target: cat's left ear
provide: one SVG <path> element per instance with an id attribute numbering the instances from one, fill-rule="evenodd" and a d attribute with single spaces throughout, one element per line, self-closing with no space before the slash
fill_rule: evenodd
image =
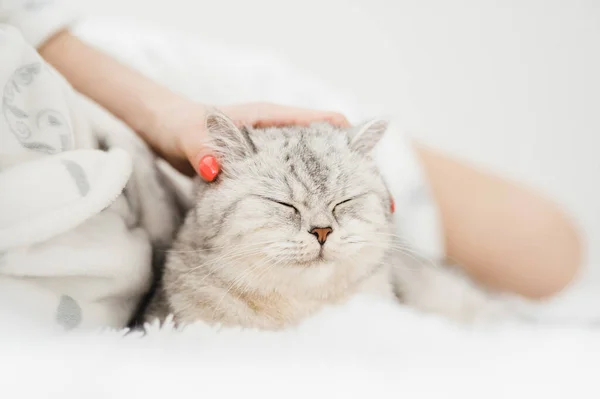
<path id="1" fill-rule="evenodd" d="M 387 129 L 389 124 L 387 120 L 378 118 L 370 120 L 352 128 L 349 133 L 350 141 L 350 147 L 356 151 L 365 154 L 370 153 L 383 136 Z"/>
<path id="2" fill-rule="evenodd" d="M 237 127 L 235 123 L 230 118 L 220 111 L 211 108 L 206 118 L 206 128 L 210 141 L 207 145 L 221 160 L 226 162 L 233 159 L 242 159 L 250 155 L 255 152 L 255 146 L 250 138 L 246 129 Z"/>

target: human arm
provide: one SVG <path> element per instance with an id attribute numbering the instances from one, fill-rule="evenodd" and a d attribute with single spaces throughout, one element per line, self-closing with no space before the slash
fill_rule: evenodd
<path id="1" fill-rule="evenodd" d="M 39 51 L 43 58 L 61 73 L 75 89 L 97 102 L 136 131 L 155 151 L 180 171 L 189 175 L 194 173 L 191 165 L 197 168 L 199 160 L 205 154 L 202 147 L 202 138 L 204 134 L 204 114 L 208 106 L 193 102 L 173 92 L 105 54 L 82 42 L 67 31 L 61 31 L 39 47 Z M 340 125 L 348 125 L 346 118 L 339 113 L 264 103 L 221 106 L 221 110 L 237 122 L 257 126 L 295 124 L 305 124 L 315 121 L 328 121 Z"/>
<path id="2" fill-rule="evenodd" d="M 493 288 L 517 293 L 530 298 L 539 299 L 557 294 L 571 282 L 581 268 L 582 246 L 578 230 L 562 209 L 544 197 L 517 184 L 476 168 L 419 144 L 414 144 L 440 213 L 447 258 L 461 265 L 471 277 Z"/>

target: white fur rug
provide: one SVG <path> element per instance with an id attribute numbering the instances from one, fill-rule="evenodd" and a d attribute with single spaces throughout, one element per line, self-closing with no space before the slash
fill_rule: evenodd
<path id="1" fill-rule="evenodd" d="M 600 364 L 600 329 L 585 326 L 509 325 L 485 328 L 457 326 L 438 318 L 421 315 L 397 305 L 357 298 L 345 307 L 325 310 L 296 329 L 279 333 L 215 329 L 199 324 L 181 331 L 153 328 L 147 336 L 114 331 L 73 333 L 47 332 L 21 324 L 22 320 L 3 320 L 0 335 L 0 369 L 2 397 L 76 399 L 82 398 L 191 397 L 225 398 L 258 395 L 262 398 L 369 398 L 543 398 L 600 398 L 600 383 L 596 383 Z M 105 22 L 90 21 L 77 29 L 80 35 L 158 80 L 195 99 L 215 103 L 262 100 L 343 110 L 354 122 L 371 115 L 373 110 L 344 101 L 320 84 L 302 76 L 271 58 L 225 49 L 192 39 Z M 563 310 L 561 318 L 578 312 L 580 307 Z"/>
<path id="2" fill-rule="evenodd" d="M 591 329 L 543 326 L 506 326 L 489 329 L 460 327 L 436 318 L 416 314 L 402 307 L 365 298 L 357 298 L 343 307 L 327 309 L 297 328 L 278 333 L 231 329 L 220 330 L 199 324 L 180 331 L 154 328 L 144 337 L 114 332 L 42 335 L 24 335 L 20 329 L 18 338 L 8 336 L 12 330 L 4 330 L 4 337 L 0 341 L 2 389 L 6 397 L 64 399 L 94 398 L 243 397 L 257 395 L 261 398 L 384 398 L 545 398 L 599 398 L 600 388 L 597 377 L 600 366 L 600 332 Z"/>

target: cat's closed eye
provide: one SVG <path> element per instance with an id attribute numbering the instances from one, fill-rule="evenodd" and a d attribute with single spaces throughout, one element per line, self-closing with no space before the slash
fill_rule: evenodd
<path id="1" fill-rule="evenodd" d="M 362 194 L 356 195 L 346 199 L 337 203 L 332 207 L 332 211 L 333 211 L 337 210 L 335 209 L 343 205 L 350 203 L 350 202 L 358 199 L 368 194 L 369 193 L 364 193 Z"/>
<path id="2" fill-rule="evenodd" d="M 333 207 L 334 212 L 336 208 L 349 202 L 355 199 L 355 197 L 351 197 L 338 203 L 336 203 Z"/>
<path id="3" fill-rule="evenodd" d="M 297 214 L 299 212 L 297 208 L 294 205 L 281 201 L 271 198 L 265 197 L 261 197 L 264 198 L 266 200 L 294 210 Z"/>

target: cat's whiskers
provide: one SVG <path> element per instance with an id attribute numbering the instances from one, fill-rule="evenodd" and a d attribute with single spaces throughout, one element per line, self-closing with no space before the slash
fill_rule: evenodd
<path id="1" fill-rule="evenodd" d="M 371 269 L 370 271 L 363 276 L 363 278 L 356 282 L 355 283 L 356 288 L 358 289 L 358 286 L 362 283 L 368 278 L 372 276 L 376 270 L 377 269 Z M 347 259 L 352 265 L 353 266 L 357 268 L 361 266 L 357 263 L 356 263 L 354 259 L 350 258 L 348 259 Z M 391 277 L 390 279 L 387 281 L 391 281 Z"/>
<path id="2" fill-rule="evenodd" d="M 210 262 L 200 265 L 199 267 L 209 267 L 213 264 L 218 262 L 222 262 L 222 264 L 211 270 L 200 280 L 195 284 L 200 285 L 209 277 L 214 275 L 219 272 L 225 267 L 229 266 L 231 261 L 234 261 L 243 258 L 252 256 L 254 253 L 251 251 L 246 250 L 246 251 L 239 253 L 234 253 L 234 256 L 224 257 L 222 256 Z M 197 267 L 181 275 L 183 276 L 187 275 L 192 271 L 198 269 Z M 281 243 L 275 242 L 268 242 L 267 245 L 277 245 Z M 246 269 L 247 273 L 251 273 L 253 270 Z M 244 277 L 242 272 L 242 275 L 237 277 L 240 279 Z M 229 253 L 237 251 L 234 249 L 233 251 L 229 251 Z M 260 251 L 255 252 L 258 253 L 265 253 Z M 256 264 L 257 268 L 260 264 Z M 232 284 L 236 284 L 235 280 Z M 264 244 L 264 242 L 259 244 Z"/>
<path id="3" fill-rule="evenodd" d="M 231 262 L 248 256 L 252 256 L 261 252 L 257 249 L 252 249 L 242 252 L 238 252 L 234 251 L 230 252 L 227 256 L 224 255 L 208 261 L 202 262 L 201 264 L 190 269 L 184 273 L 182 273 L 182 277 L 188 276 L 190 274 L 200 269 L 211 269 L 211 274 L 226 266 Z"/>
<path id="4" fill-rule="evenodd" d="M 172 253 L 177 253 L 175 254 L 184 253 L 193 253 L 212 252 L 227 248 L 241 248 L 258 245 L 274 243 L 274 241 L 270 240 L 268 241 L 259 242 L 248 244 L 244 244 L 240 245 L 236 244 L 228 244 L 220 246 L 211 246 L 210 248 L 204 249 L 182 250 L 166 250 L 163 252 Z"/>
<path id="5" fill-rule="evenodd" d="M 311 260 L 299 259 L 300 258 L 306 258 L 306 252 L 308 249 L 306 244 L 302 242 L 292 241 L 288 241 L 284 243 L 274 243 L 273 246 L 275 250 L 278 250 L 277 256 L 281 258 L 282 261 L 286 261 L 290 263 L 307 262 Z M 281 245 L 283 244 L 291 244 L 289 245 Z"/>
<path id="6" fill-rule="evenodd" d="M 194 283 L 200 287 L 204 281 L 208 278 L 213 276 L 220 272 L 227 267 L 231 266 L 229 262 L 237 260 L 243 258 L 247 256 L 246 254 L 243 254 L 238 257 L 234 257 L 226 261 L 222 261 L 222 263 L 214 266 L 215 261 L 211 264 L 204 264 L 200 266 L 211 269 L 198 281 Z M 181 275 L 184 276 L 190 273 L 189 271 Z M 197 270 L 199 267 L 194 268 Z"/>
<path id="7" fill-rule="evenodd" d="M 244 293 L 248 292 L 247 287 L 250 287 L 250 282 L 254 285 L 260 284 L 261 279 L 265 276 L 272 270 L 279 265 L 285 261 L 281 259 L 269 259 L 270 261 L 269 263 L 263 264 L 264 268 L 263 271 L 258 274 L 252 282 L 249 278 L 245 281 L 247 282 L 238 288 Z"/>
<path id="8" fill-rule="evenodd" d="M 273 241 L 265 241 L 261 242 L 243 245 L 230 245 L 228 251 L 216 258 L 211 259 L 211 261 L 216 260 L 220 260 L 232 254 L 240 254 L 245 252 L 254 250 L 263 249 L 267 245 L 271 244 Z"/>
<path id="9" fill-rule="evenodd" d="M 261 263 L 254 263 L 248 267 L 243 270 L 236 278 L 234 278 L 219 301 L 215 306 L 212 317 L 214 319 L 220 306 L 223 301 L 231 291 L 237 284 L 241 280 L 246 278 L 246 276 L 250 276 L 252 272 L 261 267 L 265 264 Z M 241 293 L 243 294 L 246 292 L 242 291 Z M 271 268 L 266 268 L 269 269 Z"/>
<path id="10" fill-rule="evenodd" d="M 244 294 L 251 292 L 248 290 L 251 282 L 253 286 L 257 286 L 261 285 L 263 278 L 267 276 L 270 272 L 286 260 L 277 259 L 273 259 L 270 263 L 263 265 L 265 266 L 262 272 L 261 272 L 252 280 L 248 279 L 246 283 L 241 287 Z"/>
<path id="11" fill-rule="evenodd" d="M 396 233 L 391 233 L 379 231 L 374 231 L 376 232 L 371 232 L 370 235 L 375 236 L 385 237 L 388 238 L 392 238 L 394 241 L 403 243 L 408 245 L 409 243 L 406 238 L 405 238 L 401 236 Z"/>
<path id="12" fill-rule="evenodd" d="M 441 267 L 431 259 L 415 251 L 414 248 L 410 247 L 405 239 L 394 233 L 373 232 L 368 234 L 372 236 L 379 237 L 392 238 L 391 242 L 384 243 L 374 240 L 368 240 L 358 235 L 350 236 L 360 238 L 357 240 L 349 241 L 351 240 L 344 241 L 349 244 L 362 244 L 366 246 L 375 247 L 390 251 L 396 251 L 416 261 L 419 265 L 423 265 L 425 262 L 436 268 Z"/>
<path id="13" fill-rule="evenodd" d="M 214 276 L 221 272 L 222 270 L 231 265 L 225 264 L 221 264 L 211 270 L 203 277 L 197 282 L 196 281 L 195 285 L 202 286 L 203 282 L 210 277 Z M 258 263 L 255 263 L 250 266 L 251 267 L 254 265 L 258 265 Z M 241 274 L 246 270 L 243 270 L 240 274 Z"/>
<path id="14" fill-rule="evenodd" d="M 223 264 L 218 265 L 216 269 L 211 271 L 208 275 L 204 277 L 202 281 L 207 277 L 218 271 L 222 268 L 226 266 L 231 262 L 246 257 L 251 257 L 255 255 L 263 253 L 264 243 L 262 243 L 256 243 L 252 245 L 247 245 L 243 247 L 241 252 L 238 247 L 234 248 L 222 255 L 208 261 L 204 262 L 197 266 L 192 268 L 181 275 L 180 278 L 187 276 L 191 273 L 201 268 L 213 268 L 213 265 L 219 262 Z"/>
<path id="15" fill-rule="evenodd" d="M 200 284 L 204 282 L 207 278 L 212 276 L 219 272 L 226 267 L 230 265 L 232 261 L 236 261 L 240 259 L 252 257 L 253 256 L 262 253 L 262 247 L 265 243 L 254 243 L 256 244 L 244 246 L 242 252 L 238 248 L 234 248 L 222 255 L 208 261 L 203 262 L 199 265 L 181 274 L 177 277 L 176 282 L 201 268 L 209 269 L 208 273 L 197 283 Z M 260 246 L 260 249 L 255 247 Z"/>
<path id="16" fill-rule="evenodd" d="M 213 313 L 211 317 L 214 320 L 216 316 L 221 304 L 226 297 L 234 286 L 235 282 L 239 279 L 243 278 L 244 277 L 246 273 L 250 273 L 252 268 L 253 269 L 258 268 L 258 264 L 252 264 L 245 269 L 235 278 L 233 280 L 230 284 L 226 289 L 224 294 L 216 304 L 214 307 Z"/>
<path id="17" fill-rule="evenodd" d="M 410 252 L 418 255 L 418 253 L 410 243 L 404 238 L 394 233 L 375 232 L 370 235 L 384 237 L 388 238 L 392 238 L 392 244 L 399 245 L 403 245 L 404 248 L 410 251 Z"/>
<path id="18" fill-rule="evenodd" d="M 421 267 L 425 264 L 431 265 L 434 268 L 439 268 L 440 266 L 435 262 L 431 259 L 420 254 L 408 247 L 396 245 L 386 245 L 370 242 L 365 245 L 367 246 L 381 248 L 391 252 L 397 252 L 417 262 Z M 407 265 L 410 267 L 413 265 Z"/>

